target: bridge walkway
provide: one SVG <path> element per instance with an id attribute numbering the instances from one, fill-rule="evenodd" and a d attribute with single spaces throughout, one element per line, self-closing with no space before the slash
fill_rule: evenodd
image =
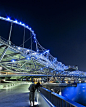
<path id="1" fill-rule="evenodd" d="M 27 84 L 20 84 L 22 85 L 15 86 L 11 88 L 5 89 L 1 89 L 0 92 L 0 107 L 30 107 L 29 104 L 29 93 L 28 89 L 29 85 Z"/>

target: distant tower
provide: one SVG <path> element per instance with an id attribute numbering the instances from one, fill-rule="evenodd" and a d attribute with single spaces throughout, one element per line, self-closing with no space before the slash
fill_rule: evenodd
<path id="1" fill-rule="evenodd" d="M 76 65 L 75 64 L 75 69 L 78 70 L 78 66 Z"/>

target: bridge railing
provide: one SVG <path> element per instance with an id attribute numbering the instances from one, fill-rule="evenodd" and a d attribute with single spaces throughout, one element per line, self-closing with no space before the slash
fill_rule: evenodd
<path id="1" fill-rule="evenodd" d="M 59 107 L 86 107 L 82 105 L 81 105 L 66 98 L 56 93 L 52 92 L 51 91 L 47 89 L 42 87 L 42 88 L 39 89 L 42 95 L 43 94 L 54 106 Z"/>

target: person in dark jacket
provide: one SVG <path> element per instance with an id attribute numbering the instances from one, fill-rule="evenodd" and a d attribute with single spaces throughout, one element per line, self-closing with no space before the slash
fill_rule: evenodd
<path id="1" fill-rule="evenodd" d="M 39 82 L 36 84 L 31 84 L 29 88 L 30 92 L 29 94 L 30 106 L 31 104 L 31 100 L 33 103 L 33 107 L 34 105 L 35 92 L 36 88 L 38 92 L 38 87 L 40 87 L 41 86 Z"/>

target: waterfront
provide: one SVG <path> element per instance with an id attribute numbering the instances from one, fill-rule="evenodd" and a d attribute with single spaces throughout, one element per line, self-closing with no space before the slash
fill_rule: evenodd
<path id="1" fill-rule="evenodd" d="M 73 101 L 83 105 L 86 106 L 86 83 L 81 83 L 77 84 L 76 88 L 75 86 L 61 87 L 55 87 L 49 86 L 51 87 L 47 86 L 49 87 L 46 86 L 46 88 L 48 88 L 50 90 L 54 91 L 54 92 L 59 94 Z"/>
<path id="2" fill-rule="evenodd" d="M 9 87 L 5 89 L 1 89 L 0 92 L 0 106 L 3 107 L 10 107 L 8 106 L 12 107 L 23 106 L 21 107 L 25 106 L 29 107 L 29 98 L 28 100 L 29 96 L 29 89 L 28 91 L 29 84 L 26 83 L 24 84 L 24 83 L 16 86 L 10 87 Z M 76 87 L 71 86 L 69 87 L 53 87 L 53 91 L 59 94 L 60 94 L 65 97 L 71 100 L 79 103 L 86 106 L 86 101 L 85 103 L 86 99 L 86 83 L 81 83 L 76 85 L 78 86 Z M 48 89 L 52 89 L 52 87 L 48 87 Z M 47 86 L 46 87 L 47 89 Z"/>
<path id="3" fill-rule="evenodd" d="M 76 87 L 66 87 L 63 89 L 62 89 L 61 93 L 62 91 L 62 96 L 63 96 L 69 99 L 78 103 L 86 106 L 86 83 L 81 83 L 76 85 L 78 86 Z"/>

